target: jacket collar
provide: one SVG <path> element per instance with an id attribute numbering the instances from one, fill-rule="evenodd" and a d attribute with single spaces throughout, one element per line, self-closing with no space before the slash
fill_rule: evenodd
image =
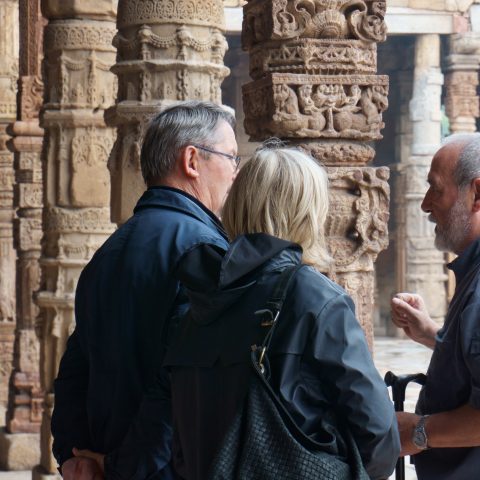
<path id="1" fill-rule="evenodd" d="M 480 259 L 480 238 L 478 238 L 472 242 L 457 258 L 446 266 L 453 271 L 455 275 L 457 283 L 458 284 L 467 273 L 479 263 Z"/>
<path id="2" fill-rule="evenodd" d="M 217 216 L 202 204 L 198 199 L 179 189 L 165 186 L 154 186 L 145 191 L 135 206 L 134 214 L 144 209 L 151 208 L 164 208 L 172 210 L 176 210 L 185 214 L 193 217 L 207 224 L 212 224 L 228 242 L 228 237 L 223 226 Z"/>
<path id="3" fill-rule="evenodd" d="M 243 277 L 248 275 L 263 266 L 267 270 L 273 270 L 289 264 L 297 264 L 301 262 L 302 249 L 298 244 L 265 234 L 261 233 L 239 235 L 231 245 L 222 262 L 219 280 L 219 287 L 224 288 L 238 281 Z"/>

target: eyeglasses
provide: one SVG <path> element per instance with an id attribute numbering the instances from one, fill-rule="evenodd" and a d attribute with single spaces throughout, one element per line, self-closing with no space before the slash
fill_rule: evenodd
<path id="1" fill-rule="evenodd" d="M 200 145 L 192 144 L 192 146 L 210 153 L 221 155 L 233 161 L 235 166 L 235 169 L 237 169 L 241 160 L 241 157 L 237 155 L 233 155 L 217 151 Z"/>

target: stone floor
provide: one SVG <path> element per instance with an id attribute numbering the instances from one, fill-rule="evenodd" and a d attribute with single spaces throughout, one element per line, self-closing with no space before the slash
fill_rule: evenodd
<path id="1" fill-rule="evenodd" d="M 382 376 L 390 369 L 396 374 L 403 374 L 410 373 L 425 372 L 431 355 L 431 351 L 424 347 L 420 346 L 409 340 L 390 338 L 377 338 L 375 341 L 375 363 Z M 413 384 L 408 387 L 407 392 L 405 406 L 405 411 L 413 411 L 419 388 Z M 0 472 L 0 480 L 31 480 L 31 472 Z M 406 460 L 406 480 L 416 480 L 415 472 L 412 466 Z"/>

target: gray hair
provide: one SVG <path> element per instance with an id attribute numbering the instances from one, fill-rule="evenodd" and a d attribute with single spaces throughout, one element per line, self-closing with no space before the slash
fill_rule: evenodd
<path id="1" fill-rule="evenodd" d="M 459 133 L 448 136 L 444 139 L 442 143 L 443 146 L 450 145 L 457 145 L 462 146 L 454 173 L 454 178 L 459 189 L 461 189 L 469 185 L 474 178 L 480 177 L 480 133 Z"/>
<path id="2" fill-rule="evenodd" d="M 230 126 L 235 127 L 235 120 L 232 114 L 220 106 L 209 102 L 197 101 L 189 101 L 177 104 L 164 110 L 153 118 L 147 127 L 142 147 L 140 160 L 142 173 L 145 183 L 155 180 L 157 181 L 164 178 L 173 170 L 180 151 L 188 145 L 199 144 L 212 148 L 216 140 L 214 133 L 220 121 L 226 121 Z"/>

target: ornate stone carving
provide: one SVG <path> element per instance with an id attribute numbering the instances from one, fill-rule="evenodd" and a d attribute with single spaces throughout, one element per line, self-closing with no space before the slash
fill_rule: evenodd
<path id="1" fill-rule="evenodd" d="M 335 263 L 329 274 L 347 289 L 357 303 L 357 313 L 370 341 L 372 340 L 372 323 L 374 272 L 374 261 L 377 255 L 388 243 L 387 229 L 389 192 L 387 181 L 389 170 L 362 167 L 374 157 L 374 149 L 366 143 L 382 138 L 380 131 L 384 126 L 382 114 L 388 107 L 388 77 L 376 75 L 376 42 L 385 40 L 385 2 L 354 0 L 334 0 L 330 1 L 310 0 L 250 0 L 244 7 L 242 39 L 243 48 L 251 53 L 250 72 L 255 81 L 243 86 L 245 130 L 253 141 L 272 136 L 287 138 L 291 144 L 300 146 L 326 165 L 331 179 L 331 206 L 327 229 L 329 244 Z"/>
<path id="2" fill-rule="evenodd" d="M 446 70 L 447 72 L 445 80 L 446 96 L 445 101 L 446 113 L 449 118 L 450 124 L 450 128 L 453 133 L 466 132 L 476 132 L 476 118 L 480 117 L 479 102 L 479 98 L 477 94 L 478 80 L 478 74 L 480 62 L 480 35 L 475 32 L 469 32 L 464 34 L 458 34 L 450 36 L 450 51 L 446 61 Z"/>
<path id="3" fill-rule="evenodd" d="M 377 69 L 376 58 L 376 44 L 366 43 L 361 41 L 338 39 L 321 40 L 317 39 L 298 39 L 280 45 L 276 42 L 269 43 L 254 47 L 251 53 L 250 68 L 250 74 L 252 78 L 257 79 L 268 73 L 287 71 L 296 73 L 325 74 L 332 72 L 343 75 L 364 73 L 369 74 L 375 74 Z"/>
<path id="4" fill-rule="evenodd" d="M 329 166 L 346 164 L 347 165 L 363 165 L 370 162 L 375 157 L 375 150 L 370 146 L 353 142 L 346 142 L 339 143 L 335 141 L 324 140 L 326 141 L 319 143 L 312 141 L 308 143 L 299 142 L 298 145 L 323 164 Z"/>
<path id="5" fill-rule="evenodd" d="M 366 269 L 373 270 L 373 262 L 377 254 L 388 246 L 388 235 L 387 224 L 389 216 L 389 188 L 388 183 L 389 171 L 387 167 L 374 168 L 331 167 L 329 171 L 331 198 L 330 214 L 326 227 L 330 251 L 335 260 L 335 267 L 337 271 L 347 269 L 360 261 Z"/>
<path id="6" fill-rule="evenodd" d="M 15 120 L 16 112 L 16 98 L 17 88 L 16 81 L 18 74 L 18 2 L 11 0 L 2 0 L 0 4 L 0 18 L 2 19 L 0 31 L 0 416 L 4 413 L 7 406 L 10 375 L 12 368 L 14 341 L 14 332 L 16 324 L 15 287 L 16 280 L 15 271 L 16 256 L 13 246 L 13 187 L 14 181 L 13 156 L 7 149 L 6 144 L 9 138 L 6 128 L 9 123 Z"/>
<path id="7" fill-rule="evenodd" d="M 43 10 L 51 17 L 45 35 L 45 62 L 47 73 L 45 81 L 46 100 L 42 121 L 46 137 L 46 147 L 43 151 L 45 199 L 43 220 L 44 234 L 42 253 L 42 282 L 36 298 L 40 313 L 37 329 L 41 339 L 41 375 L 46 407 L 42 421 L 41 463 L 34 471 L 34 479 L 56 474 L 56 463 L 51 454 L 51 440 L 49 425 L 53 403 L 53 383 L 68 336 L 74 328 L 74 297 L 77 281 L 82 269 L 113 229 L 110 219 L 110 195 L 107 162 L 116 132 L 104 124 L 104 111 L 113 104 L 116 93 L 116 80 L 110 69 L 115 59 L 115 50 L 111 45 L 115 32 L 114 24 L 110 20 L 114 3 L 106 0 L 80 2 L 49 0 Z M 103 15 L 99 5 L 106 7 Z"/>
<path id="8" fill-rule="evenodd" d="M 117 62 L 112 71 L 118 75 L 119 88 L 117 105 L 106 114 L 109 124 L 117 126 L 119 135 L 110 156 L 109 165 L 112 181 L 112 218 L 119 223 L 124 222 L 131 214 L 136 201 L 145 188 L 139 168 L 139 138 L 146 123 L 152 115 L 177 102 L 191 99 L 206 100 L 221 103 L 221 83 L 230 71 L 223 64 L 223 58 L 228 46 L 223 35 L 224 24 L 222 0 L 182 1 L 173 2 L 169 0 L 153 1 L 121 0 L 119 4 L 118 25 L 119 31 L 113 40 L 118 49 Z"/>
<path id="9" fill-rule="evenodd" d="M 327 2 L 315 0 L 275 0 L 266 2 L 262 0 L 250 0 L 244 10 L 244 15 L 242 33 L 242 41 L 244 48 L 249 49 L 258 43 L 262 43 L 269 40 L 288 40 L 296 38 L 351 38 L 371 42 L 380 42 L 386 40 L 386 25 L 384 19 L 386 7 L 386 1 L 352 0 L 336 0 Z"/>
<path id="10" fill-rule="evenodd" d="M 365 140 L 381 139 L 380 130 L 384 126 L 381 114 L 388 106 L 388 78 L 373 76 L 323 76 L 292 74 L 272 74 L 268 77 L 244 86 L 244 107 L 246 112 L 245 127 L 248 134 L 255 140 L 271 135 L 277 135 L 290 138 L 339 138 Z"/>
<path id="11" fill-rule="evenodd" d="M 371 316 L 373 305 L 374 262 L 379 252 L 388 246 L 389 190 L 388 180 L 389 172 L 387 167 L 373 168 L 329 167 L 330 191 L 330 212 L 326 227 L 329 249 L 335 261 L 334 266 L 329 276 L 343 286 L 353 298 L 357 307 L 357 315 L 369 338 L 373 335 Z"/>
<path id="12" fill-rule="evenodd" d="M 223 5 L 221 0 L 178 0 L 174 1 L 170 0 L 119 0 L 118 17 L 117 24 L 119 29 L 135 25 L 148 24 L 160 24 L 179 23 L 217 27 L 223 30 L 225 28 L 224 21 Z"/>
<path id="13" fill-rule="evenodd" d="M 478 71 L 465 72 L 458 71 L 450 73 L 446 78 L 445 85 L 447 93 L 445 101 L 446 114 L 454 125 L 458 117 L 469 117 L 473 120 L 471 123 L 471 128 L 459 130 L 461 131 L 475 131 L 475 118 L 480 117 L 479 102 L 479 98 L 477 94 L 477 88 L 479 83 L 478 76 Z M 454 126 L 454 130 L 458 131 Z"/>
<path id="14" fill-rule="evenodd" d="M 103 22 L 92 22 L 87 26 L 81 21 L 59 21 L 53 24 L 49 24 L 45 32 L 45 47 L 54 50 L 61 50 L 65 49 L 72 50 L 76 50 L 91 49 L 97 51 L 115 52 L 115 48 L 112 45 L 112 39 L 117 31 L 113 25 L 105 26 Z"/>
<path id="15" fill-rule="evenodd" d="M 39 376 L 40 349 L 35 327 L 38 308 L 33 301 L 33 293 L 37 291 L 40 283 L 40 268 L 38 263 L 42 234 L 41 219 L 43 199 L 42 192 L 42 171 L 40 153 L 42 147 L 43 131 L 38 124 L 39 111 L 43 101 L 43 84 L 40 77 L 43 42 L 43 29 L 45 22 L 40 11 L 40 2 L 36 0 L 20 0 L 20 76 L 18 82 L 18 120 L 8 128 L 13 138 L 9 143 L 9 149 L 14 152 L 15 186 L 14 205 L 17 210 L 17 217 L 14 223 L 14 242 L 18 257 L 16 271 L 16 294 L 17 324 L 9 406 L 7 414 L 7 430 L 11 436 L 8 445 L 17 452 L 6 452 L 6 468 L 15 468 L 15 461 L 18 449 L 22 451 L 22 468 L 32 468 L 38 461 L 39 448 L 32 448 L 31 444 L 34 440 L 34 435 L 15 435 L 19 433 L 38 433 L 40 429 L 43 399 Z"/>

